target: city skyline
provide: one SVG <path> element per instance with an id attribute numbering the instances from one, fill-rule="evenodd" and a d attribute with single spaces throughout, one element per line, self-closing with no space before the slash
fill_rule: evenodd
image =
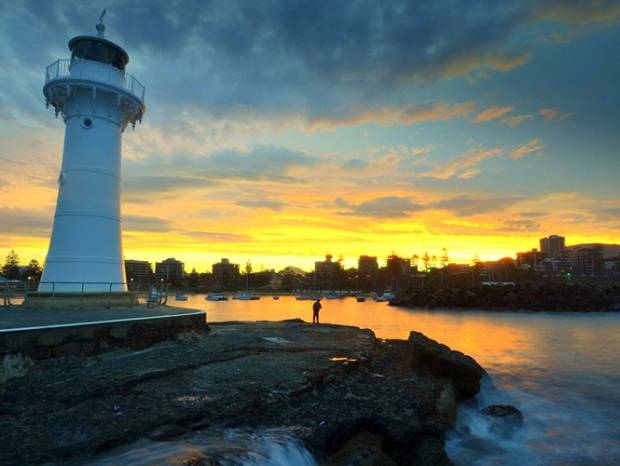
<path id="1" fill-rule="evenodd" d="M 126 258 L 155 261 L 171 255 L 197 269 L 205 269 L 224 256 L 237 262 L 306 268 L 329 252 L 343 256 L 438 253 L 445 247 L 455 262 L 497 259 L 536 247 L 539 238 L 558 231 L 567 236 L 571 243 L 620 243 L 620 207 L 616 177 L 620 169 L 616 110 L 620 102 L 617 86 L 620 64 L 601 50 L 615 50 L 620 43 L 620 6 L 615 2 L 471 2 L 465 18 L 441 2 L 425 7 L 396 2 L 384 8 L 367 2 L 346 6 L 183 2 L 184 8 L 170 11 L 162 1 L 140 4 L 55 2 L 5 5 L 0 17 L 5 86 L 0 92 L 0 168 L 5 174 L 0 181 L 0 254 L 15 248 L 22 256 L 45 261 L 55 203 L 63 137 L 61 121 L 50 118 L 41 92 L 46 65 L 67 54 L 66 37 L 90 32 L 102 8 L 107 6 L 107 34 L 130 51 L 132 70 L 146 82 L 148 110 L 140 131 L 126 130 L 123 166 L 123 238 Z"/>

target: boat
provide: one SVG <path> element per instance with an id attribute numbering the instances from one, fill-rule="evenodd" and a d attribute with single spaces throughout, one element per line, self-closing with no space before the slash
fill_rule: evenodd
<path id="1" fill-rule="evenodd" d="M 241 292 L 234 295 L 233 299 L 238 300 L 259 300 L 260 298 L 259 296 L 245 292 Z"/>
<path id="2" fill-rule="evenodd" d="M 359 302 L 365 302 L 366 299 L 365 296 L 359 295 L 356 296 L 356 301 Z"/>
<path id="3" fill-rule="evenodd" d="M 380 295 L 382 296 L 377 296 L 373 299 L 377 302 L 385 302 L 389 301 L 390 298 L 384 295 Z"/>
<path id="4" fill-rule="evenodd" d="M 175 296 L 175 300 L 178 301 L 187 301 L 188 299 L 188 295 L 186 294 L 178 294 Z"/>
<path id="5" fill-rule="evenodd" d="M 220 294 L 208 294 L 205 299 L 209 301 L 227 301 L 228 299 L 228 297 L 224 295 Z"/>

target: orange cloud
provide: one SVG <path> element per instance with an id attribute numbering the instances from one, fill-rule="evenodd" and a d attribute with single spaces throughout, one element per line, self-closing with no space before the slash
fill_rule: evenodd
<path id="1" fill-rule="evenodd" d="M 309 120 L 309 125 L 311 129 L 334 129 L 339 127 L 354 126 L 368 123 L 372 123 L 384 126 L 408 126 L 419 123 L 431 121 L 446 121 L 464 117 L 474 111 L 477 105 L 475 102 L 470 101 L 458 104 L 436 103 L 429 106 L 410 106 L 400 107 L 388 106 L 365 112 L 350 118 L 324 117 Z"/>
<path id="2" fill-rule="evenodd" d="M 562 112 L 556 109 L 552 108 L 544 108 L 539 111 L 539 115 L 546 121 L 562 121 L 573 116 L 575 113 L 566 112 Z"/>
<path id="3" fill-rule="evenodd" d="M 500 107 L 502 106 L 494 106 L 488 108 L 477 115 L 477 116 L 474 120 L 475 123 L 482 123 L 491 121 L 499 118 L 512 111 L 512 107 L 508 106 Z"/>
<path id="4" fill-rule="evenodd" d="M 533 116 L 534 115 L 527 114 L 523 114 L 525 115 L 516 115 L 507 117 L 501 120 L 502 124 L 509 126 L 517 126 L 526 121 L 532 120 Z"/>
<path id="5" fill-rule="evenodd" d="M 544 149 L 544 145 L 540 139 L 533 139 L 529 141 L 528 140 L 527 144 L 521 145 L 511 152 L 511 157 L 514 159 L 520 159 L 526 156 L 536 154 L 540 152 Z"/>
<path id="6" fill-rule="evenodd" d="M 569 2 L 555 1 L 543 8 L 539 16 L 540 19 L 567 23 L 573 26 L 604 25 L 616 22 L 620 17 L 620 3 L 613 0 L 587 0 L 578 2 Z"/>

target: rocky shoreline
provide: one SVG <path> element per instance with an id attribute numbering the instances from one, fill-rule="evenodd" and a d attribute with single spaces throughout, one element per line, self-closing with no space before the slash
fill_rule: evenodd
<path id="1" fill-rule="evenodd" d="M 620 286 L 597 287 L 585 285 L 557 284 L 546 284 L 542 283 L 511 286 L 486 286 L 466 288 L 434 288 L 410 290 L 398 296 L 390 301 L 390 305 L 395 305 L 409 307 L 424 308 L 500 310 L 557 311 L 620 311 Z"/>
<path id="2" fill-rule="evenodd" d="M 334 325 L 312 325 L 296 320 L 283 322 L 229 323 L 212 324 L 206 336 L 159 344 L 142 351 L 118 351 L 90 357 L 65 357 L 36 362 L 24 376 L 13 378 L 0 385 L 0 429 L 3 433 L 0 464 L 83 464 L 136 441 L 161 442 L 183 439 L 188 443 L 199 431 L 203 436 L 233 428 L 256 429 L 284 428 L 302 441 L 320 464 L 451 465 L 444 449 L 444 434 L 453 425 L 458 400 L 475 396 L 485 372 L 473 359 L 412 331 L 409 340 L 380 340 L 370 330 Z M 194 450 L 181 454 L 180 465 L 220 464 L 216 456 Z"/>

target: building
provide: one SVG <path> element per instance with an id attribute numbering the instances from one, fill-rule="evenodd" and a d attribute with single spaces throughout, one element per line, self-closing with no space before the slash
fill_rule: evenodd
<path id="1" fill-rule="evenodd" d="M 332 254 L 327 254 L 325 260 L 326 261 L 316 261 L 315 264 L 314 271 L 317 279 L 326 278 L 333 278 L 339 274 L 342 270 L 342 267 L 339 261 L 334 262 Z"/>
<path id="2" fill-rule="evenodd" d="M 603 258 L 602 249 L 599 245 L 593 247 L 585 247 L 572 249 L 569 253 L 568 257 L 571 265 L 572 272 L 577 275 L 588 276 L 595 276 L 603 274 Z"/>
<path id="3" fill-rule="evenodd" d="M 556 235 L 551 235 L 544 238 L 539 239 L 540 251 L 546 254 L 546 257 L 551 258 L 558 258 L 562 257 L 566 249 L 565 244 L 565 237 Z"/>
<path id="4" fill-rule="evenodd" d="M 516 264 L 517 268 L 524 270 L 543 270 L 543 261 L 547 258 L 547 254 L 538 250 L 534 248 L 530 251 L 522 252 L 517 253 Z"/>
<path id="5" fill-rule="evenodd" d="M 127 283 L 148 283 L 152 281 L 153 277 L 153 272 L 152 268 L 151 263 L 147 261 L 133 260 L 125 260 L 125 265 L 126 279 Z"/>
<path id="6" fill-rule="evenodd" d="M 387 259 L 387 270 L 388 276 L 395 277 L 408 275 L 412 272 L 411 261 L 410 259 L 400 257 L 396 255 L 390 255 Z"/>
<path id="7" fill-rule="evenodd" d="M 328 289 L 330 290 L 341 286 L 341 281 L 343 274 L 343 269 L 339 260 L 334 263 L 332 254 L 327 254 L 325 260 L 326 261 L 316 261 L 314 269 L 315 288 L 320 289 Z"/>
<path id="8" fill-rule="evenodd" d="M 168 258 L 161 262 L 156 262 L 155 273 L 155 278 L 159 281 L 163 281 L 174 284 L 179 284 L 184 277 L 185 276 L 184 263 L 173 258 Z"/>
<path id="9" fill-rule="evenodd" d="M 378 267 L 378 262 L 376 256 L 371 256 L 363 255 L 358 257 L 358 273 L 365 276 L 368 275 L 373 275 L 377 273 L 379 268 Z"/>
<path id="10" fill-rule="evenodd" d="M 240 277 L 239 264 L 233 264 L 226 258 L 222 258 L 220 262 L 212 265 L 212 269 L 213 279 L 217 287 L 225 289 L 231 289 L 239 286 L 241 275 Z"/>
<path id="11" fill-rule="evenodd" d="M 65 133 L 61 170 L 59 177 L 57 202 L 50 244 L 39 291 L 52 291 L 53 282 L 55 291 L 78 292 L 83 291 L 83 283 L 87 283 L 89 292 L 111 291 L 127 292 L 121 240 L 121 175 L 121 137 L 125 128 L 142 120 L 145 109 L 144 88 L 125 68 L 129 60 L 128 54 L 123 48 L 104 37 L 105 26 L 101 20 L 96 26 L 97 36 L 80 35 L 69 40 L 70 58 L 60 59 L 47 66 L 43 91 L 47 105 L 53 107 L 56 117 L 60 114 L 65 125 Z"/>

